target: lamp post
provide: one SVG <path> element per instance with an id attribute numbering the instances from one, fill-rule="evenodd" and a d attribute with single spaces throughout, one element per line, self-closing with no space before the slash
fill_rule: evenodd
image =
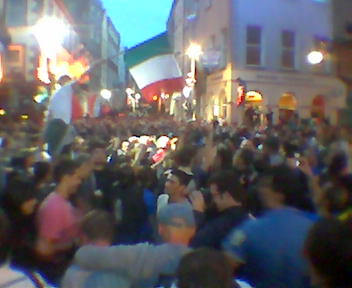
<path id="1" fill-rule="evenodd" d="M 186 52 L 186 55 L 190 58 L 191 64 L 191 71 L 186 75 L 188 76 L 186 82 L 190 82 L 186 84 L 191 87 L 193 94 L 192 97 L 194 101 L 195 99 L 194 86 L 196 82 L 196 60 L 197 62 L 202 54 L 203 54 L 202 49 L 200 45 L 195 43 L 192 43 L 189 47 Z M 195 101 L 198 108 L 199 105 L 199 101 Z M 191 101 L 193 100 L 189 98 L 192 98 L 190 97 L 186 99 L 188 100 L 186 101 Z M 190 107 L 191 106 L 194 106 L 193 105 L 192 101 Z"/>
<path id="2" fill-rule="evenodd" d="M 51 72 L 50 65 L 52 60 L 56 58 L 57 53 L 59 52 L 66 37 L 68 33 L 68 29 L 62 20 L 52 16 L 45 16 L 38 21 L 33 27 L 32 31 L 38 42 L 41 52 L 41 56 L 45 58 L 46 60 L 47 71 L 48 75 L 47 84 L 53 85 L 54 80 Z"/>
<path id="3" fill-rule="evenodd" d="M 197 62 L 202 54 L 203 54 L 201 46 L 198 44 L 192 43 L 189 47 L 186 52 L 186 55 L 190 58 L 191 62 L 191 70 L 190 75 L 195 81 L 196 67 L 196 60 Z"/>

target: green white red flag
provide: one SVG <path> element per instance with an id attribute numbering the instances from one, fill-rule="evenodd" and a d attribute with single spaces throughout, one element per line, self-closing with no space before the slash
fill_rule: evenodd
<path id="1" fill-rule="evenodd" d="M 163 33 L 147 41 L 128 50 L 125 56 L 125 60 L 131 74 L 142 93 L 145 100 L 149 102 L 153 100 L 153 96 L 160 96 L 162 92 L 171 95 L 172 93 L 182 91 L 184 84 L 184 80 L 174 55 L 169 44 L 168 38 L 166 33 Z"/>

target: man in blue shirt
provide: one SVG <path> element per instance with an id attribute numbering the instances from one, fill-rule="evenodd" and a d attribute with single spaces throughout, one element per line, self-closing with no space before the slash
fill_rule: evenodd
<path id="1" fill-rule="evenodd" d="M 256 220 L 249 220 L 243 223 L 239 228 L 234 230 L 224 242 L 224 247 L 232 259 L 237 268 L 243 266 L 240 275 L 255 287 L 260 288 L 298 288 L 309 287 L 308 269 L 307 264 L 303 257 L 303 245 L 307 234 L 312 224 L 311 220 L 301 211 L 291 206 L 299 202 L 300 193 L 297 189 L 298 185 L 296 175 L 290 168 L 284 166 L 273 169 L 269 175 L 263 179 L 260 188 L 260 197 L 264 204 L 269 210 L 261 217 Z"/>

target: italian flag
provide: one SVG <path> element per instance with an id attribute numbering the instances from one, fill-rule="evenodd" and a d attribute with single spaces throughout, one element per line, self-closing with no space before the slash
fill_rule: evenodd
<path id="1" fill-rule="evenodd" d="M 125 56 L 125 60 L 131 74 L 142 93 L 145 100 L 151 102 L 154 96 L 160 96 L 162 92 L 170 95 L 177 91 L 181 91 L 184 85 L 184 81 L 180 70 L 169 44 L 168 38 L 166 33 L 163 33 L 147 41 L 128 50 Z"/>

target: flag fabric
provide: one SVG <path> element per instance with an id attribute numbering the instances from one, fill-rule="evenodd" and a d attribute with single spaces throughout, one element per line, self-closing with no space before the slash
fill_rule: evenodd
<path id="1" fill-rule="evenodd" d="M 49 119 L 59 119 L 63 120 L 67 124 L 73 121 L 82 117 L 83 117 L 83 110 L 79 96 L 74 93 L 73 85 L 75 85 L 75 81 L 62 87 L 56 92 L 54 94 L 51 99 L 49 103 L 48 109 L 49 113 Z"/>
<path id="2" fill-rule="evenodd" d="M 125 56 L 125 60 L 131 74 L 142 93 L 145 100 L 151 102 L 155 95 L 160 96 L 162 92 L 170 95 L 177 91 L 181 91 L 184 85 L 183 77 L 169 44 L 168 38 L 166 33 L 163 33 L 147 41 L 128 50 Z"/>

